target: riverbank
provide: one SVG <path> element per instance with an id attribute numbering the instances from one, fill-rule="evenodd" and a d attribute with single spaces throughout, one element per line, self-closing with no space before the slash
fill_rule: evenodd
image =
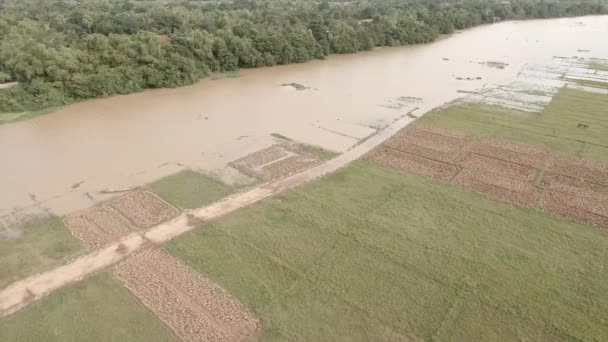
<path id="1" fill-rule="evenodd" d="M 463 340 L 604 340 L 608 332 L 603 321 L 607 319 L 608 280 L 597 270 L 607 266 L 603 253 L 608 245 L 608 211 L 608 164 L 577 158 L 604 159 L 606 130 L 604 110 L 608 95 L 561 87 L 539 113 L 509 108 L 513 101 L 486 104 L 498 95 L 494 88 L 485 91 L 481 102 L 465 97 L 421 116 L 429 107 L 412 111 L 343 154 L 303 172 L 246 189 L 209 205 L 205 204 L 235 190 L 189 172 L 148 187 L 180 208 L 204 205 L 151 228 L 139 228 L 119 240 L 56 269 L 26 278 L 0 291 L 0 327 L 11 336 L 47 335 L 51 330 L 68 340 L 75 336 L 104 340 L 126 325 L 111 318 L 124 312 L 136 326 L 146 326 L 161 335 L 191 336 L 191 327 L 211 325 L 199 334 L 229 333 L 216 323 L 228 314 L 220 309 L 209 310 L 208 303 L 217 301 L 200 281 L 217 285 L 220 293 L 229 293 L 256 324 L 246 330 L 263 340 L 444 339 L 455 336 Z M 283 150 L 275 148 L 247 156 L 236 162 L 255 171 L 292 158 Z M 106 205 L 136 220 L 147 207 L 133 202 L 124 212 L 121 208 L 128 194 Z M 58 326 L 31 325 L 41 311 L 48 314 Z M 146 220 L 162 219 L 163 205 L 154 204 Z M 66 329 L 77 315 L 90 322 L 82 329 Z M 92 321 L 92 311 L 108 314 L 102 325 Z M 152 267 L 154 261 L 173 265 L 170 278 L 166 269 Z M 122 301 L 100 302 L 107 293 L 115 293 Z M 546 74 L 537 74 L 533 82 L 542 87 Z M 129 340 L 145 339 L 147 335 L 124 334 Z M 110 323 L 116 325 L 106 332 L 99 329 Z M 113 273 L 102 271 L 119 262 Z M 593 145 L 594 150 L 576 147 L 580 144 Z M 582 120 L 588 127 L 576 126 Z"/>

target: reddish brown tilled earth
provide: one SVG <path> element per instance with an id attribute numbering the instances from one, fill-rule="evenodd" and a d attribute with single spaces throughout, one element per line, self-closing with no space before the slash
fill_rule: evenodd
<path id="1" fill-rule="evenodd" d="M 458 164 L 465 168 L 473 170 L 478 174 L 497 176 L 518 180 L 533 181 L 537 174 L 537 169 L 523 165 L 517 164 L 499 159 L 467 152 L 458 162 Z"/>
<path id="2" fill-rule="evenodd" d="M 530 166 L 536 168 L 543 168 L 551 156 L 543 150 L 535 147 L 505 142 L 493 139 L 484 138 L 478 140 L 470 147 L 470 151 L 478 154 L 497 158 L 514 163 Z"/>
<path id="3" fill-rule="evenodd" d="M 465 188 L 487 193 L 504 200 L 518 203 L 529 206 L 533 206 L 538 204 L 540 197 L 540 193 L 529 181 L 514 179 L 506 177 L 484 173 L 480 173 L 475 170 L 463 170 L 455 178 L 453 182 Z"/>
<path id="4" fill-rule="evenodd" d="M 608 228 L 608 164 L 582 160 L 562 155 L 554 155 L 536 147 L 506 142 L 487 138 L 475 139 L 460 132 L 455 132 L 422 124 L 415 124 L 399 133 L 367 156 L 371 159 L 383 165 L 416 174 L 446 181 L 450 181 L 465 188 L 490 194 L 497 198 L 527 206 L 542 206 L 545 210 L 568 217 L 576 221 Z M 535 185 L 536 178 L 542 175 L 539 186 Z M 542 189 L 547 190 L 543 197 Z"/>
<path id="5" fill-rule="evenodd" d="M 563 175 L 550 172 L 545 172 L 540 182 L 540 185 L 549 190 L 557 191 L 575 195 L 582 195 L 596 197 L 600 198 L 608 196 L 608 186 L 606 186 Z"/>
<path id="6" fill-rule="evenodd" d="M 274 180 L 284 178 L 320 164 L 320 160 L 316 158 L 302 155 L 295 155 L 288 158 L 275 162 L 263 167 L 260 173 L 260 177 L 265 180 Z"/>
<path id="7" fill-rule="evenodd" d="M 136 226 L 142 228 L 150 228 L 175 217 L 179 214 L 179 210 L 164 201 L 157 196 L 148 191 L 140 190 L 125 195 L 114 200 L 109 204 L 122 214 Z"/>
<path id="8" fill-rule="evenodd" d="M 570 176 L 576 178 L 583 179 L 588 181 L 605 185 L 608 185 L 608 164 L 604 164 L 591 161 L 578 159 L 560 155 L 555 157 L 548 169 L 548 171 Z"/>
<path id="9" fill-rule="evenodd" d="M 400 151 L 388 147 L 381 146 L 367 158 L 374 161 L 375 161 L 382 165 L 393 168 L 410 172 L 415 174 L 429 177 L 445 181 L 449 181 L 458 173 L 459 169 L 457 166 Z"/>
<path id="10" fill-rule="evenodd" d="M 94 207 L 74 213 L 66 215 L 63 219 L 64 223 L 74 236 L 81 240 L 88 250 L 92 250 L 100 248 L 129 234 L 129 229 L 110 209 L 102 207 Z"/>
<path id="11" fill-rule="evenodd" d="M 549 191 L 546 195 L 544 201 L 544 209 L 559 215 L 567 217 L 577 222 L 591 224 L 608 229 L 608 214 L 606 213 L 608 206 L 608 201 L 603 203 L 599 203 L 593 199 L 588 197 L 580 196 L 554 191 Z"/>
<path id="12" fill-rule="evenodd" d="M 141 253 L 115 267 L 115 273 L 124 283 L 127 288 L 132 292 L 162 321 L 183 341 L 251 341 L 259 334 L 260 324 L 256 317 L 224 290 L 164 251 L 160 250 L 150 250 Z"/>
<path id="13" fill-rule="evenodd" d="M 402 132 L 387 141 L 384 145 L 389 146 L 398 150 L 446 162 L 451 162 L 457 158 L 460 150 L 470 143 L 471 138 L 465 135 L 455 135 L 443 130 L 429 130 L 430 126 L 427 126 L 418 124 L 413 127 Z"/>

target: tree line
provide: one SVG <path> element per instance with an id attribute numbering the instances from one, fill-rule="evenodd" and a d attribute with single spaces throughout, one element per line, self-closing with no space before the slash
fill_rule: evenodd
<path id="1" fill-rule="evenodd" d="M 215 1 L 193 0 L 172 1 L 158 0 L 0 0 L 0 82 L 19 82 L 19 86 L 0 90 L 0 112 L 18 112 L 60 105 L 83 99 L 114 94 L 127 94 L 148 88 L 175 87 L 192 83 L 213 73 L 281 64 L 299 63 L 337 53 L 349 53 L 381 47 L 431 42 L 440 35 L 482 24 L 508 19 L 543 18 L 608 13 L 608 3 L 604 0 L 368 0 L 346 1 L 282 0 L 229 0 Z"/>

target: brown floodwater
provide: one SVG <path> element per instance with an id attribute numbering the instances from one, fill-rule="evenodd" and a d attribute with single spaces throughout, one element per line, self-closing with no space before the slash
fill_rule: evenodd
<path id="1" fill-rule="evenodd" d="M 340 152 L 347 150 L 362 139 L 416 108 L 415 116 L 457 98 L 460 90 L 476 90 L 488 84 L 502 84 L 514 81 L 519 70 L 527 63 L 545 63 L 555 56 L 608 58 L 608 16 L 498 23 L 479 27 L 445 37 L 431 44 L 384 49 L 349 55 L 339 55 L 302 64 L 241 71 L 239 78 L 206 79 L 194 85 L 175 89 L 152 90 L 136 94 L 91 100 L 67 106 L 57 112 L 30 120 L 0 126 L 0 217 L 44 210 L 60 214 L 86 207 L 109 197 L 104 191 L 138 186 L 186 168 L 215 172 L 228 181 L 236 181 L 238 177 L 226 167 L 229 162 L 274 143 L 273 132 L 298 141 Z M 488 61 L 509 63 L 503 70 L 479 63 Z M 301 91 L 280 85 L 293 82 L 309 87 Z"/>

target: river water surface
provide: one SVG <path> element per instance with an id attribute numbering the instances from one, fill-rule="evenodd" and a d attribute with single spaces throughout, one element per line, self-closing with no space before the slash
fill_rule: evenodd
<path id="1" fill-rule="evenodd" d="M 497 23 L 479 27 L 451 35 L 431 44 L 383 49 L 355 54 L 334 56 L 309 63 L 241 71 L 241 77 L 202 81 L 194 85 L 175 89 L 152 90 L 136 94 L 86 101 L 68 106 L 57 112 L 30 120 L 0 126 L 0 219 L 43 210 L 61 214 L 90 206 L 109 197 L 104 191 L 142 185 L 185 168 L 199 169 L 217 173 L 228 181 L 235 178 L 226 166 L 229 162 L 274 143 L 273 133 L 338 152 L 345 151 L 380 128 L 409 112 L 417 115 L 459 97 L 458 90 L 477 90 L 488 84 L 504 84 L 514 81 L 519 71 L 526 63 L 547 63 L 555 56 L 608 58 L 608 16 Z M 490 61 L 509 63 L 504 69 L 494 68 L 482 63 Z M 280 85 L 293 82 L 309 87 L 301 91 Z"/>

